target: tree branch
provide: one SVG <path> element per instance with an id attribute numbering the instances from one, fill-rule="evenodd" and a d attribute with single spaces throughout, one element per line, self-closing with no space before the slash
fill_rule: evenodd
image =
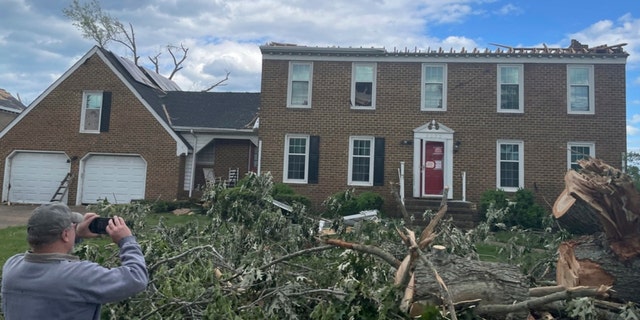
<path id="1" fill-rule="evenodd" d="M 338 239 L 319 239 L 328 244 L 348 249 L 356 250 L 357 251 L 372 254 L 380 258 L 395 268 L 399 268 L 402 262 L 397 259 L 391 254 L 377 247 L 373 246 L 357 244 L 348 242 Z"/>
<path id="2" fill-rule="evenodd" d="M 201 92 L 207 92 L 213 89 L 218 86 L 220 86 L 229 79 L 230 72 L 228 71 L 226 71 L 226 75 L 225 78 L 204 89 L 205 90 L 201 90 Z"/>
<path id="3" fill-rule="evenodd" d="M 583 286 L 579 287 L 569 288 L 561 292 L 557 292 L 541 297 L 535 298 L 509 305 L 480 305 L 475 310 L 476 314 L 481 315 L 490 315 L 494 316 L 498 314 L 505 314 L 539 308 L 547 304 L 557 301 L 583 297 L 606 297 L 611 287 L 607 286 L 593 287 L 586 287 Z"/>
<path id="4" fill-rule="evenodd" d="M 179 48 L 176 46 L 169 45 L 167 46 L 167 50 L 171 56 L 174 64 L 174 67 L 172 71 L 168 77 L 168 79 L 172 79 L 175 74 L 184 67 L 181 66 L 187 57 L 188 52 L 189 48 L 185 48 L 184 44 L 181 43 Z M 182 53 L 182 57 L 178 60 L 175 53 L 174 54 L 173 49 L 181 49 Z"/>
<path id="5" fill-rule="evenodd" d="M 306 249 L 295 252 L 288 255 L 286 255 L 278 259 L 274 260 L 269 263 L 265 265 L 260 267 L 259 269 L 262 270 L 266 269 L 273 265 L 281 262 L 287 260 L 291 259 L 298 256 L 307 254 L 312 252 L 323 251 L 329 249 L 335 248 L 334 246 L 330 245 L 325 245 L 327 246 L 315 247 Z"/>
<path id="6" fill-rule="evenodd" d="M 179 254 L 175 256 L 160 260 L 155 263 L 148 268 L 149 273 L 151 272 L 161 265 L 165 263 L 177 260 L 189 255 L 190 254 L 196 251 L 204 250 L 206 249 L 210 249 L 213 253 L 215 255 L 220 259 L 224 261 L 223 257 L 221 256 L 220 255 L 212 245 L 204 245 L 202 246 L 194 247 Z"/>

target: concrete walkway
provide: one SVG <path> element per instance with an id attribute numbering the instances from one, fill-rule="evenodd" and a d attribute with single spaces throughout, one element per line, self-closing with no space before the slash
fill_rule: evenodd
<path id="1" fill-rule="evenodd" d="M 0 229 L 12 226 L 26 226 L 28 220 L 33 210 L 40 205 L 22 204 L 14 204 L 8 205 L 5 203 L 0 203 Z M 84 206 L 70 206 L 71 210 L 76 212 L 85 213 L 87 208 Z"/>

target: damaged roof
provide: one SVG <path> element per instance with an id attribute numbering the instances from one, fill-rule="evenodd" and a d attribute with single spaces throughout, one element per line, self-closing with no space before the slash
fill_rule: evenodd
<path id="1" fill-rule="evenodd" d="M 26 107 L 17 99 L 4 89 L 0 88 L 0 110 L 11 112 L 18 113 L 22 112 Z"/>
<path id="2" fill-rule="evenodd" d="M 149 75 L 154 72 L 144 68 L 139 68 L 125 58 L 119 57 L 107 50 L 100 48 L 102 52 L 142 97 L 163 121 L 174 129 L 251 129 L 257 117 L 260 101 L 260 93 L 183 91 L 172 81 L 158 74 Z M 160 77 L 162 81 L 158 81 Z"/>

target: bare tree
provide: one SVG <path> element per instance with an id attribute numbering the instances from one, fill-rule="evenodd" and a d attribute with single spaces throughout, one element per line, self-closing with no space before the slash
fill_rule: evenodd
<path id="1" fill-rule="evenodd" d="M 182 43 L 179 47 L 168 44 L 166 48 L 171 56 L 174 65 L 173 69 L 168 77 L 171 80 L 177 72 L 183 68 L 182 63 L 186 60 L 189 48 L 186 48 Z M 159 56 L 163 53 L 159 51 L 154 57 L 148 56 L 149 60 L 151 61 L 155 68 L 155 72 L 159 74 Z M 173 51 L 178 49 L 182 51 L 180 59 L 178 58 L 177 53 Z"/>
<path id="2" fill-rule="evenodd" d="M 64 15 L 73 21 L 73 25 L 80 29 L 84 38 L 93 39 L 101 48 L 105 48 L 110 40 L 126 47 L 132 53 L 134 65 L 139 66 L 139 58 L 134 28 L 130 22 L 128 29 L 117 19 L 103 11 L 98 0 L 93 0 L 89 3 L 85 4 L 80 4 L 79 0 L 73 0 L 72 4 L 67 8 L 63 9 Z M 172 79 L 176 73 L 182 69 L 184 61 L 187 59 L 189 49 L 182 44 L 179 46 L 171 45 L 167 45 L 166 49 L 173 61 L 173 67 L 167 78 Z M 153 65 L 155 72 L 159 74 L 160 64 L 159 58 L 163 52 L 159 52 L 154 56 L 148 56 L 148 58 Z M 209 91 L 221 85 L 229 79 L 229 72 L 227 72 L 225 78 L 207 87 L 203 92 Z"/>

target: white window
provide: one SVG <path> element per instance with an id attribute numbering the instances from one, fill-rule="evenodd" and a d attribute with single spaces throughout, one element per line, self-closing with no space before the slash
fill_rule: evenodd
<path id="1" fill-rule="evenodd" d="M 446 65 L 436 64 L 423 64 L 422 69 L 422 89 L 421 110 L 426 111 L 433 110 L 442 111 L 446 111 L 446 97 L 447 89 L 446 85 L 447 73 Z"/>
<path id="2" fill-rule="evenodd" d="M 568 113 L 573 114 L 595 114 L 594 74 L 594 70 L 592 65 L 567 65 L 567 101 Z"/>
<path id="3" fill-rule="evenodd" d="M 375 109 L 376 85 L 376 63 L 353 63 L 352 70 L 351 97 L 352 108 L 357 109 Z"/>
<path id="4" fill-rule="evenodd" d="M 102 110 L 103 100 L 103 91 L 83 91 L 83 102 L 81 114 L 81 125 L 80 132 L 96 133 L 100 132 L 100 127 Z"/>
<path id="5" fill-rule="evenodd" d="M 522 65 L 498 65 L 497 88 L 498 92 L 497 93 L 498 100 L 497 107 L 498 112 L 503 112 L 522 113 L 523 111 L 524 100 L 523 67 Z"/>
<path id="6" fill-rule="evenodd" d="M 578 170 L 582 168 L 578 164 L 578 160 L 591 157 L 595 157 L 595 144 L 591 142 L 568 142 L 567 145 L 567 159 L 568 169 Z"/>
<path id="7" fill-rule="evenodd" d="M 285 148 L 285 153 L 283 176 L 283 181 L 290 183 L 307 183 L 309 162 L 309 135 L 295 135 L 286 135 Z"/>
<path id="8" fill-rule="evenodd" d="M 350 137 L 349 146 L 349 176 L 348 185 L 367 186 L 373 186 L 374 166 L 374 144 L 375 138 L 368 136 L 355 136 Z"/>
<path id="9" fill-rule="evenodd" d="M 514 192 L 523 187 L 524 185 L 524 154 L 523 141 L 515 140 L 497 140 L 497 188 L 509 192 Z"/>
<path id="10" fill-rule="evenodd" d="M 312 77 L 313 64 L 310 62 L 290 62 L 289 69 L 288 96 L 287 105 L 288 107 L 307 108 L 311 107 Z"/>

